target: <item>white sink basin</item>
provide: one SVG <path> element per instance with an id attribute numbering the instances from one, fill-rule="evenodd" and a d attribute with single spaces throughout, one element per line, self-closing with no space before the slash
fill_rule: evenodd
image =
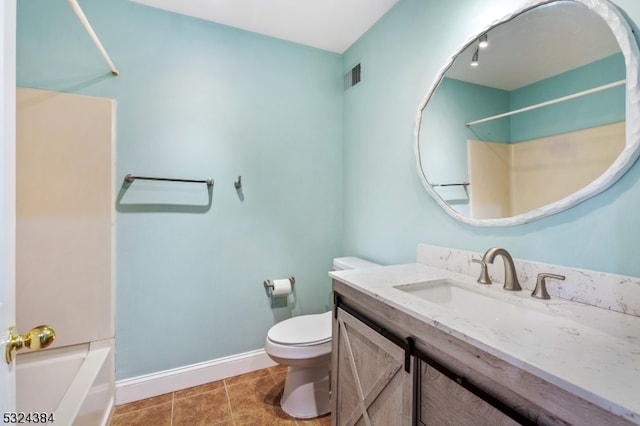
<path id="1" fill-rule="evenodd" d="M 459 282 L 446 278 L 441 279 L 410 284 L 395 286 L 394 288 L 431 302 L 454 307 L 459 305 L 474 304 L 484 301 L 494 302 L 495 298 L 475 292 Z"/>
<path id="2" fill-rule="evenodd" d="M 537 301 L 516 297 L 508 292 L 501 289 L 492 289 L 483 287 L 473 288 L 474 284 L 460 282 L 452 279 L 445 278 L 430 281 L 394 286 L 397 289 L 413 296 L 452 310 L 461 316 L 475 322 L 480 322 L 489 326 L 495 326 L 498 322 L 501 328 L 509 327 L 513 324 L 520 324 L 523 320 L 532 326 L 551 321 L 556 321 L 560 318 L 546 310 L 544 304 L 538 302 L 541 306 L 535 306 Z M 505 294 L 500 294 L 503 290 Z"/>

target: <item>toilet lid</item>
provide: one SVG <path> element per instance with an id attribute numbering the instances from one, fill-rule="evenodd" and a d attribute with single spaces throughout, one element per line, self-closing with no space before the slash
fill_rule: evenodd
<path id="1" fill-rule="evenodd" d="M 273 342 L 285 345 L 306 345 L 323 343 L 331 340 L 331 333 L 332 329 L 331 318 L 331 311 L 321 314 L 302 315 L 285 320 L 271 327 L 268 333 L 268 338 Z"/>

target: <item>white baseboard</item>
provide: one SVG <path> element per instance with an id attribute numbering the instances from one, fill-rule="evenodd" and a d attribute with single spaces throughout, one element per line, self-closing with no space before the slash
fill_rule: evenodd
<path id="1" fill-rule="evenodd" d="M 127 379 L 116 381 L 116 404 L 118 405 L 143 399 L 167 393 L 242 374 L 276 365 L 268 356 L 263 349 L 177 368 Z"/>

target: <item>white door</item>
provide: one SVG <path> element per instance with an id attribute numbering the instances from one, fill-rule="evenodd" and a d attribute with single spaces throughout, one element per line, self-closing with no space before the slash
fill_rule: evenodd
<path id="1" fill-rule="evenodd" d="M 16 22 L 16 0 L 3 0 L 0 4 L 0 135 L 1 142 L 0 149 L 0 309 L 0 335 L 4 343 L 8 335 L 8 327 L 15 324 L 15 164 L 15 89 L 16 85 L 15 52 Z M 0 413 L 8 413 L 15 411 L 15 362 L 8 364 L 0 359 Z"/>

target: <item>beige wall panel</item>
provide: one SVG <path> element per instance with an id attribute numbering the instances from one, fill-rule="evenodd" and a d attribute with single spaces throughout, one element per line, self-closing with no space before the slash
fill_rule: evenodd
<path id="1" fill-rule="evenodd" d="M 57 331 L 56 347 L 114 337 L 113 284 L 113 178 L 114 100 L 23 88 L 17 89 L 17 326 L 23 332 L 41 323 L 51 324 Z"/>
<path id="2" fill-rule="evenodd" d="M 509 197 L 510 191 L 509 167 L 511 163 L 509 145 L 505 144 L 472 140 L 468 140 L 468 147 L 470 190 L 470 216 L 476 219 L 498 218 L 511 216 L 510 201 Z"/>
<path id="3" fill-rule="evenodd" d="M 579 131 L 513 144 L 513 209 L 513 214 L 520 214 L 556 201 L 565 197 L 582 188 L 603 174 L 606 170 L 619 155 L 625 144 L 625 123 L 621 122 Z"/>

